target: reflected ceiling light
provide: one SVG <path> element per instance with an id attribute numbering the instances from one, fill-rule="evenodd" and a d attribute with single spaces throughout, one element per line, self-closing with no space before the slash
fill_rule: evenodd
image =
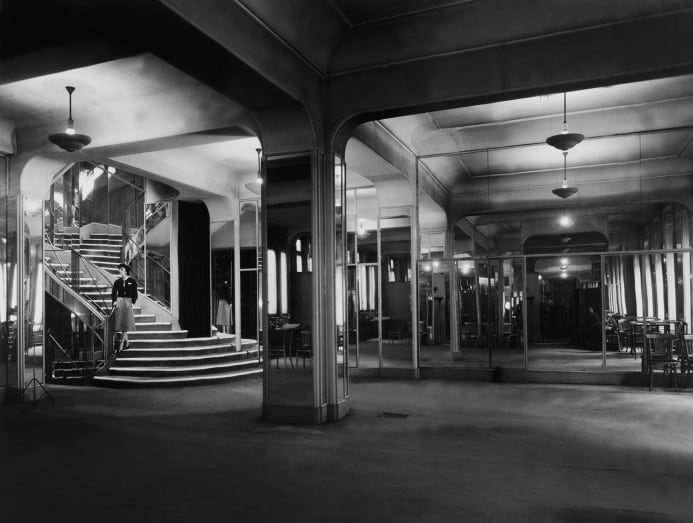
<path id="1" fill-rule="evenodd" d="M 560 225 L 567 228 L 573 225 L 573 221 L 571 217 L 564 213 L 559 219 L 558 221 Z"/>
<path id="2" fill-rule="evenodd" d="M 49 139 L 52 143 L 69 152 L 77 151 L 81 149 L 92 141 L 91 137 L 83 134 L 76 134 L 74 128 L 74 122 L 72 116 L 72 94 L 75 90 L 75 87 L 71 86 L 66 86 L 65 89 L 67 90 L 69 97 L 69 114 L 67 122 L 67 127 L 64 133 L 58 133 L 49 135 Z"/>
<path id="3" fill-rule="evenodd" d="M 263 182 L 261 170 L 261 156 L 262 148 L 256 148 L 258 159 L 258 168 L 256 178 L 256 180 L 245 184 L 245 187 L 252 192 L 258 195 L 262 194 L 261 193 L 261 186 Z"/>
<path id="4" fill-rule="evenodd" d="M 568 152 L 564 150 L 563 154 L 564 160 L 563 175 L 563 181 L 561 187 L 553 189 L 552 193 L 561 198 L 568 198 L 572 196 L 578 192 L 578 188 L 574 187 L 569 187 L 567 181 L 567 156 Z"/>
<path id="5" fill-rule="evenodd" d="M 258 167 L 256 183 L 257 183 L 261 186 L 263 182 L 261 170 L 261 155 L 262 149 L 260 148 L 256 148 L 256 150 L 258 158 Z"/>
<path id="6" fill-rule="evenodd" d="M 567 272 L 562 272 L 561 274 L 561 278 L 567 278 L 568 275 Z"/>
<path id="7" fill-rule="evenodd" d="M 538 274 L 537 279 L 541 281 L 543 278 L 541 274 Z"/>
<path id="8" fill-rule="evenodd" d="M 562 151 L 567 151 L 584 140 L 584 135 L 577 133 L 569 133 L 568 128 L 566 114 L 566 92 L 563 93 L 564 103 L 564 117 L 562 133 L 550 136 L 546 139 L 546 143 Z"/>
<path id="9" fill-rule="evenodd" d="M 568 263 L 568 258 L 564 258 L 566 257 L 562 258 L 561 259 L 560 261 L 561 265 L 567 265 Z"/>

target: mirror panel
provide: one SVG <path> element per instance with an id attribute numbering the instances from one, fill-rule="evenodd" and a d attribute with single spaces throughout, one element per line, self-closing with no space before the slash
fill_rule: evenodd
<path id="1" fill-rule="evenodd" d="M 212 281 L 212 317 L 219 333 L 235 334 L 235 308 L 232 303 L 235 295 L 234 267 L 235 220 L 224 220 L 211 223 L 211 229 L 212 269 L 211 273 Z"/>
<path id="2" fill-rule="evenodd" d="M 243 339 L 261 340 L 260 332 L 261 332 L 260 322 L 262 307 L 259 278 L 259 266 L 258 262 L 260 245 L 259 230 L 259 215 L 258 200 L 244 200 L 239 202 L 239 225 L 240 267 L 239 273 L 240 297 L 240 303 L 246 305 L 240 309 L 240 334 Z"/>
<path id="3" fill-rule="evenodd" d="M 288 157 L 268 157 L 266 163 L 265 201 L 266 205 L 266 230 L 267 332 L 268 347 L 265 353 L 269 361 L 268 371 L 269 401 L 272 405 L 314 406 L 313 373 L 314 369 L 313 302 L 313 281 L 312 164 L 310 155 Z"/>
<path id="4" fill-rule="evenodd" d="M 43 221 L 44 208 L 42 198 L 24 196 L 22 204 L 24 223 L 23 254 L 24 267 L 23 274 L 23 288 L 25 292 L 30 291 L 24 297 L 24 308 L 23 315 L 25 344 L 23 348 L 24 388 L 25 397 L 30 401 L 37 401 L 42 394 L 40 387 L 45 381 L 44 371 L 43 308 L 43 234 L 44 230 Z"/>
<path id="5" fill-rule="evenodd" d="M 378 228 L 378 237 L 380 296 L 378 316 L 379 334 L 380 367 L 413 369 L 415 363 L 412 348 L 412 331 L 411 286 L 412 272 L 411 259 L 412 209 L 408 207 L 387 207 L 380 209 Z"/>
<path id="6" fill-rule="evenodd" d="M 342 158 L 334 156 L 334 205 L 335 213 L 334 217 L 335 229 L 335 308 L 336 330 L 335 334 L 337 361 L 337 389 L 338 401 L 345 399 L 348 395 L 348 383 L 349 353 L 346 347 L 347 339 L 347 310 L 346 301 L 348 296 L 346 279 L 347 275 L 348 259 L 345 206 L 346 200 L 345 190 L 346 186 L 346 167 Z"/>

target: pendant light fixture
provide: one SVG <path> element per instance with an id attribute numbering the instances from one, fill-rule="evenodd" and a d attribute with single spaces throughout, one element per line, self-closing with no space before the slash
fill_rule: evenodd
<path id="1" fill-rule="evenodd" d="M 551 136 L 546 139 L 546 143 L 562 151 L 567 151 L 584 140 L 584 135 L 577 133 L 568 133 L 568 128 L 566 114 L 566 92 L 563 93 L 564 103 L 564 113 L 563 128 L 561 133 Z"/>
<path id="2" fill-rule="evenodd" d="M 72 94 L 75 90 L 75 87 L 71 86 L 66 86 L 65 89 L 67 90 L 69 98 L 69 114 L 66 129 L 64 133 L 58 133 L 49 135 L 49 139 L 52 143 L 69 152 L 77 151 L 92 142 L 92 138 L 87 135 L 75 133 L 74 126 L 74 122 L 72 116 Z"/>
<path id="3" fill-rule="evenodd" d="M 261 188 L 263 181 L 262 177 L 261 164 L 261 156 L 262 148 L 256 148 L 258 163 L 256 179 L 253 181 L 245 184 L 245 187 L 252 192 L 258 195 L 262 194 L 261 193 Z"/>
<path id="4" fill-rule="evenodd" d="M 567 156 L 568 152 L 564 150 L 563 154 L 564 160 L 563 177 L 563 181 L 561 187 L 556 188 L 552 190 L 552 193 L 561 198 L 568 198 L 572 196 L 578 192 L 578 188 L 574 187 L 569 187 L 567 183 Z"/>

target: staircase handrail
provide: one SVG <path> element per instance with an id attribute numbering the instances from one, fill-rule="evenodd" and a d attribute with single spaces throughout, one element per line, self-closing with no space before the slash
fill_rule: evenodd
<path id="1" fill-rule="evenodd" d="M 131 235 L 126 224 L 132 208 L 141 203 L 141 199 L 145 196 L 142 192 L 135 199 L 124 211 L 121 221 L 122 249 L 122 259 L 131 266 L 136 280 L 142 283 L 145 295 L 146 294 L 166 308 L 170 308 L 170 299 L 167 295 L 166 289 L 162 289 L 158 286 L 150 287 L 149 267 L 153 268 L 153 273 L 161 274 L 171 284 L 170 269 L 152 256 L 147 253 L 146 244 L 146 234 L 152 228 L 148 228 L 148 220 L 155 216 L 160 216 L 171 200 L 169 199 L 156 202 L 151 210 L 143 219 L 143 223 Z M 136 260 L 142 260 L 144 266 L 133 262 Z"/>
<path id="2" fill-rule="evenodd" d="M 69 294 L 74 298 L 85 306 L 89 311 L 92 314 L 98 319 L 98 322 L 93 324 L 88 324 L 85 322 L 90 328 L 97 328 L 103 324 L 107 320 L 108 316 L 96 305 L 70 287 L 70 285 L 62 280 L 62 279 L 51 271 L 45 271 L 46 276 L 53 280 Z"/>
<path id="3" fill-rule="evenodd" d="M 126 220 L 130 213 L 132 207 L 139 203 L 145 196 L 145 192 L 140 192 L 130 204 L 125 209 L 121 217 L 121 235 L 123 239 L 122 246 L 122 259 L 129 264 L 141 251 L 144 244 L 144 228 L 146 223 L 146 219 L 143 219 L 143 223 L 138 228 L 133 235 L 130 235 L 126 226 Z M 137 240 L 141 235 L 142 241 Z"/>
<path id="4" fill-rule="evenodd" d="M 46 233 L 44 236 L 44 242 L 48 244 L 50 248 L 49 250 L 57 259 L 61 265 L 72 266 L 71 259 L 69 263 L 63 264 L 63 260 L 61 260 L 61 251 L 69 251 L 71 256 L 75 256 L 79 261 L 79 267 L 83 266 L 86 270 L 89 277 L 97 281 L 97 279 L 94 275 L 95 272 L 110 285 L 113 283 L 113 276 L 92 263 L 76 250 L 70 246 L 65 246 L 61 248 L 57 247 L 50 239 Z M 48 266 L 56 277 L 64 281 L 67 285 L 71 287 L 73 283 L 69 277 L 64 279 L 57 275 L 54 268 L 48 264 Z M 105 294 L 107 303 L 111 296 L 110 290 L 98 289 L 99 297 L 103 299 Z M 105 315 L 106 313 L 101 307 L 85 296 L 78 294 L 80 296 L 93 305 Z"/>

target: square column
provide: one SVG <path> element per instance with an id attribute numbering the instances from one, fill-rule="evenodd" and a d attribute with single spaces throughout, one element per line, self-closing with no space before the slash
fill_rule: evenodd
<path id="1" fill-rule="evenodd" d="M 263 244 L 263 282 L 262 303 L 264 366 L 263 415 L 269 421 L 296 423 L 322 423 L 342 418 L 348 411 L 348 366 L 343 345 L 344 306 L 343 235 L 343 161 L 336 161 L 316 149 L 289 155 L 267 155 L 263 163 L 264 175 L 262 202 Z"/>

